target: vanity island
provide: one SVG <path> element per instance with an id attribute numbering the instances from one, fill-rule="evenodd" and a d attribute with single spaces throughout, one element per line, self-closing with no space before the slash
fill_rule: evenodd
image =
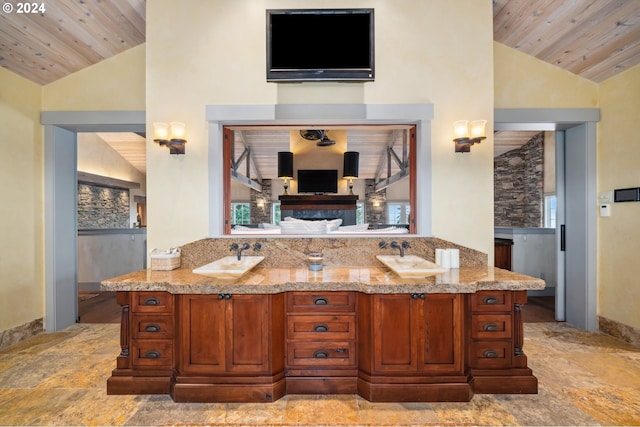
<path id="1" fill-rule="evenodd" d="M 182 267 L 169 271 L 142 270 L 102 282 L 101 290 L 116 291 L 118 303 L 122 306 L 121 351 L 107 386 L 107 394 L 170 394 L 176 402 L 272 402 L 287 394 L 357 394 L 370 401 L 470 401 L 475 393 L 486 394 L 537 393 L 538 387 L 523 350 L 523 327 L 521 311 L 529 289 L 544 289 L 544 281 L 486 265 L 486 255 L 436 238 L 390 236 L 409 243 L 409 252 L 433 261 L 435 248 L 459 248 L 461 268 L 419 278 L 402 278 L 379 262 L 374 255 L 391 252 L 379 248 L 380 238 L 313 238 L 205 239 L 182 246 Z M 193 273 L 193 269 L 230 254 L 229 247 L 232 242 L 260 242 L 264 261 L 239 278 L 216 278 Z M 323 252 L 323 270 L 313 272 L 306 267 L 306 253 Z"/>

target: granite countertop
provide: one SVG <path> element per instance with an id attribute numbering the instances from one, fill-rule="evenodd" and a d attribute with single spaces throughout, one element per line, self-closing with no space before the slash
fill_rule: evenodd
<path id="1" fill-rule="evenodd" d="M 289 291 L 355 291 L 370 294 L 413 293 L 472 293 L 483 290 L 540 290 L 545 288 L 545 282 L 540 279 L 489 266 L 463 267 L 423 278 L 411 279 L 402 278 L 386 267 L 343 266 L 339 267 L 326 266 L 320 271 L 311 271 L 306 268 L 287 268 L 257 267 L 237 279 L 221 279 L 193 273 L 191 268 L 181 268 L 171 271 L 143 270 L 106 280 L 101 283 L 101 291 L 164 291 L 174 294 L 272 294 Z"/>

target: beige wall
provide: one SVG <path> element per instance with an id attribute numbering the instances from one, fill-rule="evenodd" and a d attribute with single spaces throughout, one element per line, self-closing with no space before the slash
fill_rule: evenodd
<path id="1" fill-rule="evenodd" d="M 82 70 L 44 86 L 42 107 L 43 111 L 145 111 L 145 45 L 142 44 Z"/>
<path id="2" fill-rule="evenodd" d="M 430 103 L 434 105 L 435 117 L 432 125 L 433 187 L 433 234 L 493 255 L 493 232 L 492 141 L 491 136 L 469 154 L 455 154 L 453 147 L 451 127 L 454 120 L 484 118 L 490 123 L 487 133 L 492 135 L 493 109 L 493 65 L 492 2 L 488 0 L 407 0 L 400 2 L 377 0 L 353 0 L 347 3 L 338 0 L 306 1 L 303 7 L 374 7 L 376 16 L 376 81 L 371 83 L 333 84 L 329 83 L 279 84 L 265 82 L 265 8 L 301 7 L 300 2 L 289 0 L 191 0 L 188 8 L 176 8 L 173 0 L 156 0 L 147 3 L 147 106 L 148 132 L 153 121 L 184 121 L 187 125 L 187 147 L 185 156 L 174 156 L 148 142 L 149 246 L 161 248 L 174 246 L 204 237 L 208 232 L 208 132 L 204 118 L 205 106 L 211 104 L 346 103 L 392 104 L 397 103 Z"/>
<path id="3" fill-rule="evenodd" d="M 43 317 L 44 309 L 44 272 L 43 257 L 44 253 L 43 178 L 43 163 L 42 132 L 40 120 L 41 87 L 0 67 L 0 180 L 3 184 L 0 188 L 0 233 L 2 243 L 0 247 L 0 332 Z"/>
<path id="4" fill-rule="evenodd" d="M 599 217 L 598 226 L 598 315 L 640 329 L 640 313 L 637 304 L 640 299 L 640 264 L 638 260 L 638 252 L 640 245 L 640 202 L 633 203 L 613 203 L 611 217 Z M 640 115 L 640 65 L 627 71 L 600 84 L 601 121 L 599 125 L 598 164 L 598 191 L 602 192 L 616 189 L 640 186 L 640 145 L 637 134 L 638 122 Z"/>
<path id="5" fill-rule="evenodd" d="M 494 42 L 494 105 L 496 109 L 511 108 L 593 108 L 598 106 L 598 85 L 562 69 L 542 61 L 499 43 Z"/>

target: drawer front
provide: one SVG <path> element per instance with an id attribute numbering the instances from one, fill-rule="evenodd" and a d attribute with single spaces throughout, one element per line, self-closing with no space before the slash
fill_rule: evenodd
<path id="1" fill-rule="evenodd" d="M 134 368 L 173 368 L 173 340 L 134 340 L 132 342 L 132 364 Z"/>
<path id="2" fill-rule="evenodd" d="M 173 316 L 169 315 L 162 315 L 132 314 L 133 338 L 154 339 L 162 339 L 173 338 L 174 334 L 174 327 Z"/>
<path id="3" fill-rule="evenodd" d="M 511 341 L 480 341 L 471 343 L 471 358 L 470 362 L 472 367 L 477 368 L 505 368 L 511 366 L 512 362 L 513 346 Z"/>
<path id="4" fill-rule="evenodd" d="M 473 312 L 502 312 L 506 311 L 511 312 L 513 308 L 511 292 L 506 291 L 480 291 L 471 295 L 471 307 Z"/>
<path id="5" fill-rule="evenodd" d="M 471 316 L 471 337 L 478 339 L 508 339 L 512 338 L 512 319 L 510 314 L 475 314 Z"/>
<path id="6" fill-rule="evenodd" d="M 309 339 L 318 341 L 323 340 L 346 340 L 355 339 L 355 317 L 351 315 L 321 315 L 317 316 L 295 315 L 289 315 L 287 318 L 287 337 L 290 339 Z"/>
<path id="7" fill-rule="evenodd" d="M 347 367 L 355 367 L 356 358 L 355 351 L 355 342 L 336 341 L 334 342 L 289 342 L 287 345 L 287 363 L 289 367 L 305 367 L 324 368 Z"/>
<path id="8" fill-rule="evenodd" d="M 173 313 L 173 295 L 165 292 L 154 292 L 150 291 L 148 292 L 132 292 L 132 305 L 131 309 L 133 313 Z"/>
<path id="9" fill-rule="evenodd" d="M 355 293 L 351 292 L 291 292 L 287 294 L 287 308 L 288 312 L 300 312 L 312 314 L 324 312 L 354 312 L 356 298 Z"/>

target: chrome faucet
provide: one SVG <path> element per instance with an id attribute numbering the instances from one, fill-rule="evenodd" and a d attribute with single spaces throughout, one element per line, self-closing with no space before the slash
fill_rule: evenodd
<path id="1" fill-rule="evenodd" d="M 409 248 L 410 246 L 409 242 L 406 241 L 402 241 L 400 245 L 399 243 L 395 241 L 391 241 L 390 246 L 393 249 L 399 249 L 400 255 L 400 257 L 404 257 L 405 253 L 405 249 Z"/>
<path id="2" fill-rule="evenodd" d="M 247 250 L 251 248 L 251 246 L 248 242 L 244 242 L 241 247 L 238 243 L 233 243 L 229 246 L 231 251 L 236 251 L 237 255 L 237 260 L 240 261 L 241 259 L 242 251 Z M 253 250 L 258 252 L 261 248 L 261 244 L 257 242 L 253 244 Z"/>

